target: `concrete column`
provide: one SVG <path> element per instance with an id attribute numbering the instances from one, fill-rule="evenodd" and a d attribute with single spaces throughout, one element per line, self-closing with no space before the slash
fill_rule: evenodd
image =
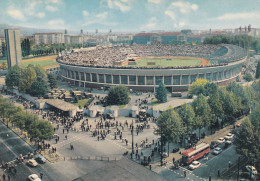
<path id="1" fill-rule="evenodd" d="M 180 76 L 180 84 L 178 85 L 182 85 L 182 73 Z"/>
<path id="2" fill-rule="evenodd" d="M 129 79 L 129 75 L 127 75 L 127 81 L 128 79 L 127 85 L 130 85 Z"/>
<path id="3" fill-rule="evenodd" d="M 138 85 L 138 76 L 136 74 L 136 85 Z"/>
<path id="4" fill-rule="evenodd" d="M 111 83 L 114 84 L 113 77 L 112 73 L 111 76 Z"/>
<path id="5" fill-rule="evenodd" d="M 146 77 L 146 73 L 145 75 L 144 80 L 144 85 L 147 85 Z"/>
<path id="6" fill-rule="evenodd" d="M 121 86 L 121 75 L 119 75 L 119 83 Z"/>
<path id="7" fill-rule="evenodd" d="M 97 83 L 101 83 L 99 81 L 99 74 L 96 73 L 97 81 Z"/>
<path id="8" fill-rule="evenodd" d="M 93 79 L 92 78 L 92 73 L 90 73 L 90 81 L 91 83 Z"/>

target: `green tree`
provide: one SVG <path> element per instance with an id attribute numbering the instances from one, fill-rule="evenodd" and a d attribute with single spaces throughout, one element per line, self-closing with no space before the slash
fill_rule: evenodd
<path id="1" fill-rule="evenodd" d="M 256 160 L 260 158 L 260 137 L 259 126 L 257 127 L 255 127 L 252 123 L 250 119 L 246 118 L 243 122 L 240 129 L 239 130 L 235 139 L 234 143 L 236 146 L 236 152 L 247 157 L 248 158 L 252 158 Z M 258 119 L 258 126 L 259 124 L 259 117 Z"/>
<path id="2" fill-rule="evenodd" d="M 19 91 L 23 92 L 27 92 L 30 88 L 32 84 L 32 83 L 36 81 L 37 77 L 36 73 L 33 67 L 29 66 L 27 68 L 23 69 L 22 73 L 21 74 L 20 82 L 19 87 Z"/>
<path id="3" fill-rule="evenodd" d="M 6 45 L 3 41 L 2 43 L 2 48 L 1 52 L 2 50 L 2 55 L 3 57 L 7 57 L 7 52 Z"/>
<path id="4" fill-rule="evenodd" d="M 219 92 L 219 91 L 216 92 L 210 95 L 208 99 L 208 103 L 210 107 L 212 112 L 211 123 L 210 122 L 211 126 L 211 132 L 212 130 L 212 126 L 217 123 L 220 118 L 222 120 L 224 117 L 224 113 L 220 97 Z"/>
<path id="5" fill-rule="evenodd" d="M 12 67 L 11 68 L 8 72 L 6 76 L 5 81 L 7 87 L 12 89 L 12 88 L 20 86 L 19 85 L 21 74 L 21 68 L 20 68 L 16 65 Z"/>
<path id="6" fill-rule="evenodd" d="M 194 127 L 195 115 L 194 111 L 192 106 L 190 106 L 186 103 L 182 105 L 181 106 L 178 110 L 178 113 L 180 117 L 184 123 L 186 128 L 187 134 L 191 134 L 193 130 Z"/>
<path id="7" fill-rule="evenodd" d="M 249 73 L 245 75 L 244 74 L 243 79 L 244 79 L 248 82 L 253 81 L 253 76 Z"/>
<path id="8" fill-rule="evenodd" d="M 196 126 L 199 130 L 199 138 L 200 136 L 200 132 L 201 128 L 205 126 L 209 126 L 211 121 L 212 116 L 211 111 L 211 109 L 207 101 L 206 97 L 201 94 L 200 94 L 191 104 L 194 110 L 196 116 L 195 123 L 195 128 Z"/>
<path id="9" fill-rule="evenodd" d="M 156 92 L 155 97 L 157 98 L 158 102 L 162 103 L 167 102 L 167 91 L 163 83 L 162 82 L 158 85 L 160 86 L 156 89 Z"/>
<path id="10" fill-rule="evenodd" d="M 192 84 L 189 88 L 189 94 L 192 95 L 197 95 L 201 94 L 205 95 L 205 87 L 208 82 L 209 84 L 208 80 L 204 79 L 197 79 L 196 81 L 192 83 Z"/>
<path id="11" fill-rule="evenodd" d="M 55 78 L 56 77 L 51 74 L 48 74 L 48 80 L 50 88 L 53 89 L 58 87 L 57 79 Z"/>
<path id="12" fill-rule="evenodd" d="M 109 89 L 109 92 L 107 98 L 107 104 L 110 105 L 124 105 L 129 103 L 130 99 L 129 95 L 129 91 L 127 87 L 123 86 L 119 85 L 121 86 L 114 86 Z"/>
<path id="13" fill-rule="evenodd" d="M 161 139 L 161 144 L 165 145 L 165 142 L 168 142 L 168 153 L 169 151 L 169 143 L 171 142 L 175 142 L 175 143 L 179 141 L 181 136 L 185 133 L 185 129 L 186 129 L 178 113 L 176 112 L 172 109 L 168 109 L 161 114 L 157 120 L 157 125 L 158 127 L 156 128 L 154 133 L 157 135 L 160 135 Z"/>
<path id="14" fill-rule="evenodd" d="M 32 83 L 28 91 L 29 94 L 33 96 L 40 96 L 44 97 L 48 91 L 48 89 L 45 84 L 41 82 L 43 81 L 36 80 L 36 81 Z"/>
<path id="15" fill-rule="evenodd" d="M 260 78 L 260 61 L 258 61 L 256 70 L 256 74 L 255 78 L 258 79 Z"/>

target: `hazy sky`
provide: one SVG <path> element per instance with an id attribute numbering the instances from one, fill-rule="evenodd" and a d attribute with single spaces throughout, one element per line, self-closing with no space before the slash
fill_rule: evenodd
<path id="1" fill-rule="evenodd" d="M 92 32 L 96 29 L 100 31 L 109 31 L 110 28 L 113 31 L 145 31 L 156 30 L 177 31 L 184 28 L 195 29 L 209 29 L 236 28 L 250 24 L 254 27 L 260 28 L 260 0 L 172 0 L 0 0 L 0 24 L 8 24 L 50 29 L 60 29 L 77 30 L 81 29 Z"/>

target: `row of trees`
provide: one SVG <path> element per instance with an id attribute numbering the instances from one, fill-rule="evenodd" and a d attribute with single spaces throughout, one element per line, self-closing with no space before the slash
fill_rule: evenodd
<path id="1" fill-rule="evenodd" d="M 240 46 L 247 49 L 252 49 L 256 51 L 258 53 L 260 50 L 260 40 L 251 36 L 245 35 L 237 35 L 233 36 L 223 35 L 219 35 L 215 36 L 212 36 L 205 38 L 204 42 L 202 43 L 207 44 L 223 44 L 221 43 L 228 44 L 232 44 Z"/>
<path id="2" fill-rule="evenodd" d="M 31 54 L 31 47 L 29 39 L 24 39 L 21 44 L 22 54 L 23 57 L 27 56 Z"/>
<path id="3" fill-rule="evenodd" d="M 214 83 L 210 83 L 204 79 L 199 79 L 193 83 L 190 90 L 190 94 L 197 95 L 197 97 L 190 105 L 184 104 L 177 110 L 171 109 L 163 112 L 160 116 L 157 121 L 158 128 L 155 130 L 155 134 L 162 136 L 162 142 L 178 142 L 182 136 L 191 134 L 194 129 L 199 129 L 199 137 L 200 135 L 200 131 L 203 127 L 210 126 L 212 130 L 212 128 L 218 126 L 219 120 L 223 123 L 227 122 L 230 123 L 234 123 L 235 119 L 249 112 L 250 106 L 252 101 L 256 100 L 251 87 L 246 87 L 244 88 L 240 85 L 236 83 L 231 83 L 225 87 L 219 87 Z"/>
<path id="4" fill-rule="evenodd" d="M 49 88 L 54 89 L 52 88 L 57 88 L 57 81 L 56 79 L 53 75 L 49 74 L 48 76 L 46 72 L 41 66 L 37 65 L 33 65 L 29 64 L 26 68 L 21 68 L 17 66 L 12 67 L 8 72 L 5 79 L 6 85 L 9 89 L 13 89 L 13 88 L 17 87 L 19 91 L 24 93 L 28 93 L 33 96 L 45 96 Z"/>
<path id="5" fill-rule="evenodd" d="M 45 139 L 49 139 L 53 136 L 54 132 L 53 126 L 47 121 L 45 120 L 39 119 L 39 117 L 35 115 L 28 113 L 15 105 L 9 101 L 8 101 L 2 97 L 0 97 L 0 113 L 2 117 L 3 118 L 11 122 L 14 126 L 18 127 L 21 131 L 23 131 L 27 132 L 29 137 L 35 139 L 41 140 Z"/>

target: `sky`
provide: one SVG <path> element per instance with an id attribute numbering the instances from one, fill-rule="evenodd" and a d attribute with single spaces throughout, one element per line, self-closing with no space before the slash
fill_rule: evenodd
<path id="1" fill-rule="evenodd" d="M 202 30 L 215 29 L 232 29 L 251 24 L 253 28 L 260 28 L 260 0 L 170 0 L 0 0 L 0 24 L 5 24 L 47 29 L 59 29 L 78 30 L 82 29 L 86 32 L 94 32 L 97 28 L 99 32 L 112 30 L 112 32 L 134 32 L 158 30 L 171 31 L 178 31 L 182 29 Z"/>

